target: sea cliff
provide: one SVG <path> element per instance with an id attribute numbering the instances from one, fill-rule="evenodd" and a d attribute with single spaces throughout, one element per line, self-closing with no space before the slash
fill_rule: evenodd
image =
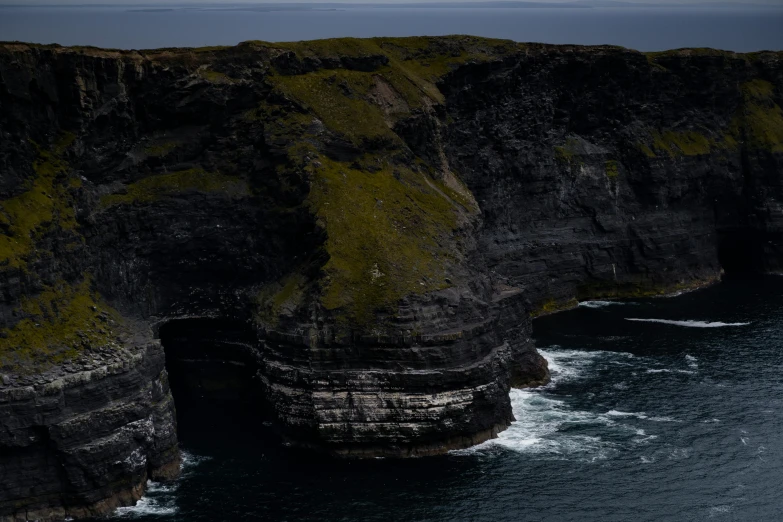
<path id="1" fill-rule="evenodd" d="M 0 43 L 0 520 L 55 520 L 99 514 L 139 498 L 147 479 L 172 479 L 179 470 L 175 412 L 167 371 L 197 352 L 201 359 L 229 361 L 241 366 L 286 440 L 298 445 L 349 457 L 432 455 L 485 441 L 513 422 L 508 389 L 546 383 L 548 366 L 531 342 L 530 318 L 570 307 L 587 298 L 663 295 L 712 283 L 725 272 L 783 272 L 783 53 L 736 54 L 699 48 L 647 54 L 615 47 L 553 46 L 457 36 L 425 38 L 344 39 L 278 44 L 247 42 L 234 47 L 126 51 Z M 215 325 L 196 341 L 190 335 L 195 325 Z"/>

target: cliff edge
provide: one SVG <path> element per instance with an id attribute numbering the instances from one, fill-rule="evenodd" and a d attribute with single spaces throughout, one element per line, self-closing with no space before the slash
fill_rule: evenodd
<path id="1" fill-rule="evenodd" d="M 530 318 L 573 306 L 584 298 L 660 295 L 710 284 L 726 272 L 783 272 L 783 53 L 738 54 L 697 48 L 646 54 L 615 47 L 553 46 L 456 36 L 425 38 L 342 39 L 280 44 L 246 42 L 234 47 L 129 51 L 6 43 L 0 45 L 0 521 L 93 516 L 138 499 L 148 479 L 172 479 L 179 471 L 175 411 L 167 371 L 192 355 L 242 366 L 287 441 L 350 457 L 431 455 L 473 445 L 495 436 L 513 421 L 508 389 L 547 383 L 548 367 L 531 342 Z M 198 341 L 191 332 L 212 324 Z"/>

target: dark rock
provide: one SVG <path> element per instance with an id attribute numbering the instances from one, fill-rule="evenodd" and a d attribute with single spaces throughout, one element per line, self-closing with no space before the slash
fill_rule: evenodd
<path id="1" fill-rule="evenodd" d="M 550 375 L 531 338 L 531 315 L 553 313 L 586 298 L 659 295 L 710 284 L 725 271 L 783 272 L 783 112 L 783 62 L 779 53 L 739 55 L 701 49 L 647 55 L 617 48 L 529 45 L 459 36 L 439 38 L 345 40 L 275 45 L 249 41 L 234 48 L 132 52 L 11 44 L 0 44 L 0 468 L 0 520 L 55 520 L 99 514 L 139 499 L 147 479 L 173 479 L 179 470 L 174 407 L 163 359 L 177 365 L 182 346 L 249 372 L 285 438 L 299 445 L 350 457 L 432 455 L 495 437 L 513 421 L 508 389 L 545 384 Z"/>

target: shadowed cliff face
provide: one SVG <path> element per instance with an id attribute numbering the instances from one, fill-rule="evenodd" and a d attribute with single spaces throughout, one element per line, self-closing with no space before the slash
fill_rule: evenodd
<path id="1" fill-rule="evenodd" d="M 348 456 L 403 456 L 435 454 L 484 441 L 512 422 L 508 388 L 547 382 L 547 368 L 530 341 L 530 315 L 554 312 L 587 297 L 657 295 L 714 282 L 723 270 L 783 271 L 781 186 L 783 69 L 779 52 L 739 55 L 702 49 L 647 55 L 616 48 L 553 47 L 465 37 L 325 41 L 284 44 L 250 42 L 234 47 L 133 52 L 4 44 L 0 48 L 0 291 L 0 406 L 3 410 L 0 463 L 6 469 L 36 469 L 29 479 L 0 478 L 0 516 L 51 519 L 102 512 L 139 497 L 147 477 L 171 477 L 178 467 L 173 406 L 164 359 L 173 376 L 197 386 L 253 382 L 283 433 L 293 443 Z M 229 361 L 244 369 L 237 379 L 194 365 L 199 360 Z M 86 382 L 99 392 L 96 400 L 55 400 L 43 416 L 41 397 L 78 396 Z M 77 420 L 84 427 L 67 438 L 57 435 Z M 117 387 L 128 404 L 110 398 Z"/>

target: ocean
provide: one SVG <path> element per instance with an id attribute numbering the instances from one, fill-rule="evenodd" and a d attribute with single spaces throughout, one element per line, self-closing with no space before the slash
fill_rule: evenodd
<path id="1" fill-rule="evenodd" d="M 0 7 L 0 41 L 19 41 L 136 49 L 190 46 L 232 45 L 248 40 L 287 41 L 350 36 L 355 37 L 466 34 L 528 42 L 540 42 L 558 44 L 613 44 L 644 51 L 655 51 L 685 47 L 710 47 L 740 52 L 783 49 L 783 8 L 742 9 L 738 8 L 499 8 L 351 8 L 347 9 L 272 11 L 195 9 L 143 10 L 125 7 L 83 7 Z"/>
<path id="2" fill-rule="evenodd" d="M 111 519 L 182 522 L 227 520 L 466 521 L 562 522 L 573 521 L 702 521 L 775 522 L 783 512 L 783 276 L 748 280 L 730 280 L 703 290 L 674 297 L 617 302 L 595 301 L 582 303 L 578 309 L 534 320 L 535 343 L 549 362 L 554 380 L 543 388 L 510 392 L 516 421 L 495 440 L 444 456 L 405 460 L 379 459 L 364 461 L 333 460 L 282 446 L 258 412 L 246 406 L 178 401 L 180 439 L 185 456 L 183 477 L 171 485 L 152 483 L 146 496 L 134 507 L 122 509 Z"/>

